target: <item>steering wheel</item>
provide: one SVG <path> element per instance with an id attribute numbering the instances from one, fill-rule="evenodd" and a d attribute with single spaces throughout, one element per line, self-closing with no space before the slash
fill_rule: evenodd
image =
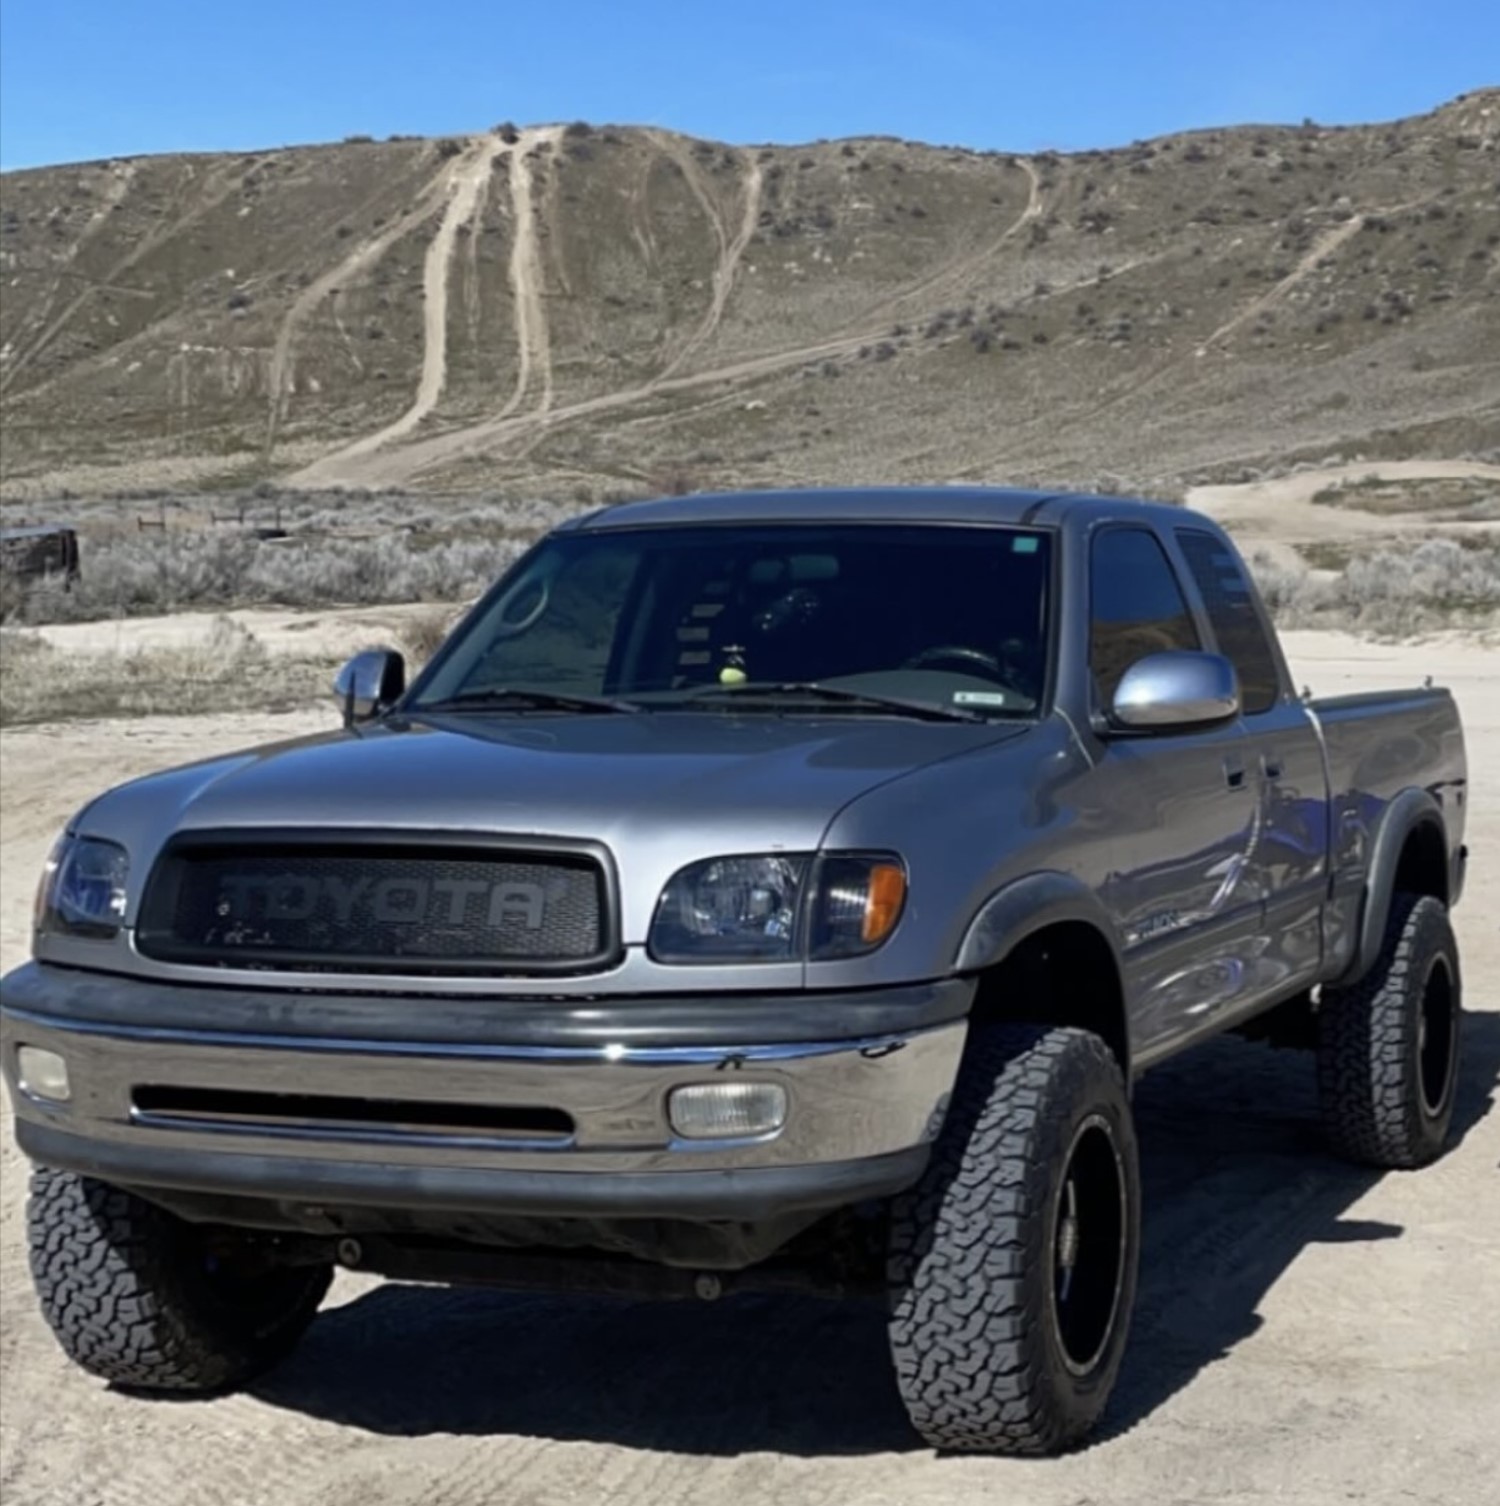
<path id="1" fill-rule="evenodd" d="M 959 645 L 939 645 L 921 651 L 904 662 L 903 668 L 911 669 L 936 667 L 946 662 L 971 670 L 977 666 L 998 682 L 1005 683 L 1006 673 L 997 656 L 969 646 Z"/>

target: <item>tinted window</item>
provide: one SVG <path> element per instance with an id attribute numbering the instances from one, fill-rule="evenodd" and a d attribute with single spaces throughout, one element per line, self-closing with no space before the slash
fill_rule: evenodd
<path id="1" fill-rule="evenodd" d="M 986 715 L 1030 714 L 1040 706 L 1047 678 L 1051 534 L 1008 528 L 850 524 L 746 524 L 567 533 L 546 540 L 520 563 L 458 632 L 418 694 L 419 703 L 501 687 L 547 689 L 625 698 L 647 709 L 669 709 L 707 688 L 817 682 L 857 691 L 960 705 Z"/>
<path id="2" fill-rule="evenodd" d="M 1095 538 L 1092 554 L 1090 658 L 1101 705 L 1110 706 L 1120 680 L 1131 665 L 1150 654 L 1170 650 L 1193 650 L 1202 647 L 1191 615 L 1166 554 L 1155 537 L 1146 530 L 1117 528 L 1104 531 Z"/>
<path id="3" fill-rule="evenodd" d="M 1265 711 L 1275 704 L 1279 693 L 1279 677 L 1272 646 L 1255 610 L 1251 588 L 1235 556 L 1215 536 L 1200 530 L 1178 529 L 1177 538 L 1201 594 L 1221 653 L 1233 662 L 1239 678 L 1243 710 L 1248 714 Z"/>

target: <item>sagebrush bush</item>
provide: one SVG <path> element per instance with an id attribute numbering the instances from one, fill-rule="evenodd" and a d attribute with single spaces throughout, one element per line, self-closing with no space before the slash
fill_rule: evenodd
<path id="1" fill-rule="evenodd" d="M 523 551 L 526 541 L 520 538 L 448 541 L 427 549 L 414 549 L 404 536 L 375 539 L 320 538 L 262 542 L 244 534 L 203 530 L 120 536 L 95 542 L 88 552 L 83 576 L 67 590 L 59 583 L 38 583 L 7 604 L 7 618 L 26 623 L 73 621 L 220 607 L 274 604 L 303 607 L 469 599 L 486 587 Z"/>
<path id="2" fill-rule="evenodd" d="M 1485 539 L 1465 543 L 1449 538 L 1434 538 L 1407 549 L 1385 549 L 1354 558 L 1340 574 L 1293 568 L 1262 550 L 1252 555 L 1249 564 L 1269 609 L 1281 626 L 1349 628 L 1391 638 L 1452 626 L 1490 628 L 1500 624 L 1500 546 Z"/>

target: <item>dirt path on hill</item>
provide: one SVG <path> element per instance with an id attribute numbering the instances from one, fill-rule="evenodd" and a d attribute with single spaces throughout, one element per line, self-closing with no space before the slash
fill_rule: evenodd
<path id="1" fill-rule="evenodd" d="M 739 152 L 745 164 L 745 182 L 739 224 L 731 227 L 696 159 L 680 139 L 665 131 L 651 131 L 651 138 L 680 167 L 688 186 L 707 218 L 719 248 L 712 277 L 710 303 L 701 321 L 658 373 L 658 381 L 675 375 L 718 330 L 734 284 L 739 264 L 756 229 L 761 203 L 763 176 L 760 164 L 748 150 Z"/>
<path id="2" fill-rule="evenodd" d="M 954 262 L 867 310 L 856 325 L 824 340 L 750 356 L 704 370 L 683 373 L 680 368 L 717 330 L 733 288 L 735 271 L 756 229 L 761 183 L 758 165 L 752 163 L 740 225 L 731 237 L 692 163 L 682 165 L 690 187 L 715 228 L 720 247 L 709 310 L 685 348 L 669 358 L 663 370 L 635 385 L 570 403 L 553 403 L 543 308 L 530 209 L 529 183 L 511 175 L 516 228 L 511 270 L 516 302 L 520 361 L 516 386 L 504 407 L 492 417 L 375 454 L 368 439 L 323 458 L 289 478 L 288 485 L 402 485 L 460 459 L 525 442 L 535 443 L 560 424 L 629 408 L 653 398 L 754 379 L 813 361 L 846 354 L 875 338 L 892 311 L 982 264 L 1043 210 L 1040 180 L 1032 163 L 1018 157 L 1017 164 L 1029 179 L 1028 202 L 998 239 L 976 253 Z M 544 371 L 543 399 L 528 412 L 522 405 L 539 367 Z M 559 134 L 556 127 L 528 133 L 534 140 Z M 675 157 L 668 133 L 659 133 L 664 150 Z M 513 164 L 524 164 L 523 153 L 512 157 Z"/>
<path id="3" fill-rule="evenodd" d="M 443 173 L 434 192 L 446 195 L 446 207 L 425 256 L 423 278 L 423 359 L 416 392 L 409 407 L 392 423 L 319 460 L 294 479 L 294 484 L 319 485 L 321 473 L 335 473 L 347 464 L 399 440 L 414 431 L 438 403 L 447 380 L 447 322 L 454 247 L 460 226 L 472 220 L 497 156 L 509 149 L 497 136 L 486 136 L 476 139 Z M 320 297 L 347 274 L 378 258 L 397 237 L 432 212 L 430 205 L 424 205 L 386 232 L 368 242 L 336 270 L 310 286 L 298 301 L 301 305 L 316 289 Z M 284 394 L 285 376 L 277 377 L 273 360 L 272 394 Z M 315 305 L 306 302 L 302 314 Z M 284 402 L 284 395 L 272 400 Z"/>
<path id="4" fill-rule="evenodd" d="M 553 407 L 554 391 L 537 210 L 534 204 L 534 180 L 529 157 L 543 142 L 553 143 L 562 135 L 559 127 L 523 131 L 510 154 L 512 246 L 509 268 L 517 348 L 517 378 L 510 397 L 495 418 L 505 420 L 520 411 L 535 378 L 542 391 L 534 412 L 544 414 Z"/>
<path id="5" fill-rule="evenodd" d="M 292 396 L 295 382 L 295 345 L 302 326 L 326 298 L 334 299 L 334 322 L 357 367 L 361 364 L 346 331 L 336 301 L 347 282 L 378 262 L 391 245 L 432 216 L 450 184 L 449 170 L 445 169 L 419 198 L 414 208 L 363 242 L 299 293 L 279 324 L 270 359 L 268 375 L 268 410 L 265 449 L 268 456 L 273 451 Z"/>

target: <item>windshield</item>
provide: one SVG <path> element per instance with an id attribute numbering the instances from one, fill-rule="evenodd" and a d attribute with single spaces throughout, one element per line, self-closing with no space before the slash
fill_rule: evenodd
<path id="1" fill-rule="evenodd" d="M 565 711 L 564 698 L 607 698 L 616 710 L 804 709 L 822 714 L 896 714 L 902 701 L 990 716 L 1034 715 L 1045 693 L 1052 539 L 1046 531 L 968 526 L 777 523 L 772 525 L 707 525 L 559 534 L 542 542 L 478 605 L 414 687 L 405 710 L 460 706 Z"/>

